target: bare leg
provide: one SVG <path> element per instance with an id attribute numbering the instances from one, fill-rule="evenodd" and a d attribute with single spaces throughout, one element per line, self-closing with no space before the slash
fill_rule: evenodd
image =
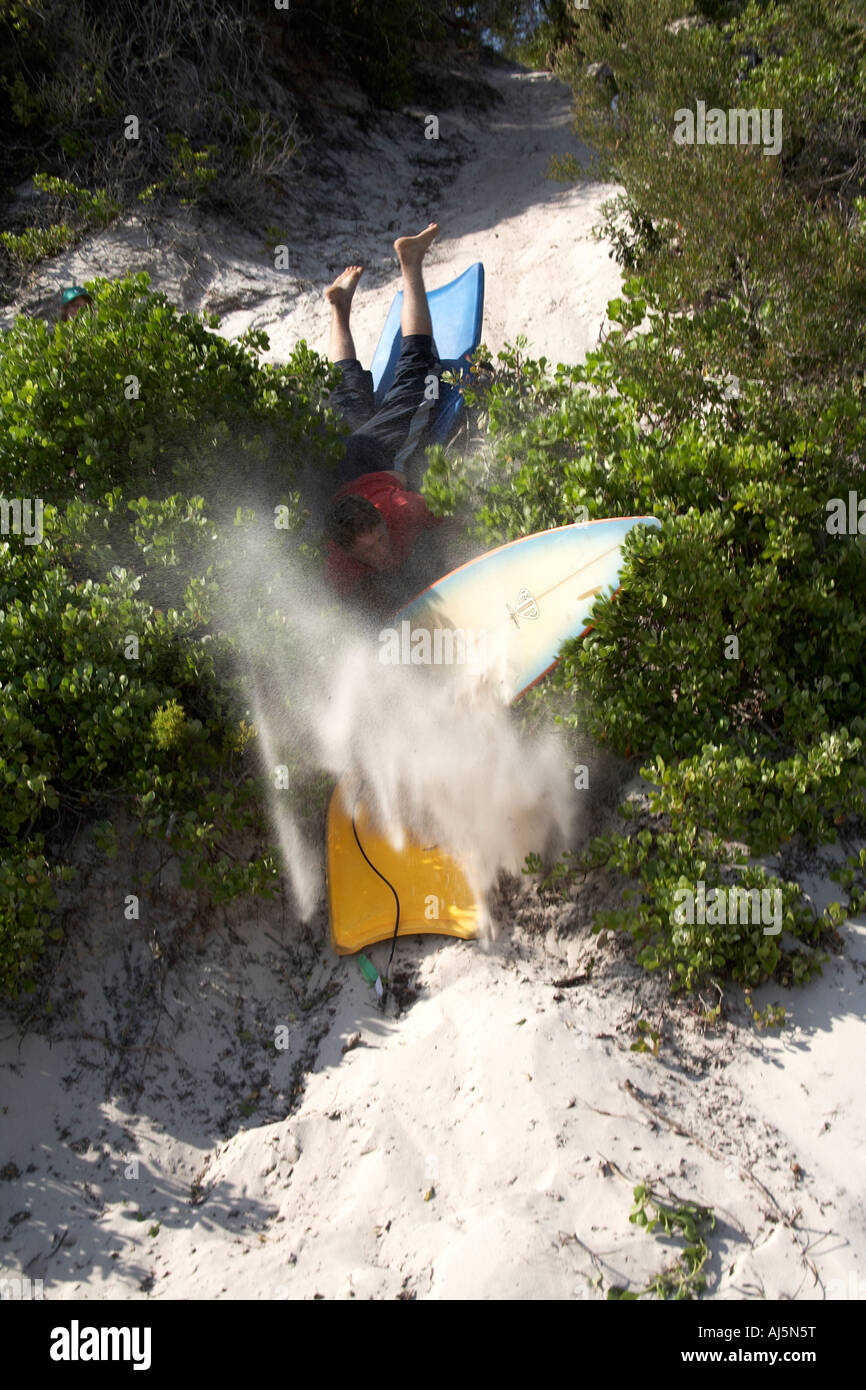
<path id="1" fill-rule="evenodd" d="M 331 304 L 331 317 L 329 347 L 329 358 L 333 363 L 356 358 L 356 352 L 350 328 L 350 317 L 352 298 L 363 270 L 362 266 L 348 266 L 325 292 L 325 296 Z"/>
<path id="2" fill-rule="evenodd" d="M 401 315 L 401 332 L 404 337 L 419 334 L 432 336 L 432 325 L 422 273 L 422 267 L 424 256 L 438 233 L 438 224 L 432 223 L 417 236 L 399 238 L 393 243 L 400 262 L 403 280 L 403 301 Z"/>

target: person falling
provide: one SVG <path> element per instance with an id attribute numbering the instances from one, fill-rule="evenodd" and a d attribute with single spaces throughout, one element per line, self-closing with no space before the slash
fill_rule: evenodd
<path id="1" fill-rule="evenodd" d="M 438 380 L 442 369 L 433 347 L 432 324 L 422 272 L 423 260 L 439 229 L 432 222 L 419 235 L 398 238 L 394 243 L 402 274 L 401 348 L 394 378 L 379 407 L 375 407 L 372 376 L 358 362 L 350 327 L 351 303 L 364 267 L 349 265 L 324 293 L 331 306 L 329 358 L 342 369 L 342 379 L 329 401 L 352 428 L 338 475 L 347 479 L 334 498 L 325 520 L 327 581 L 340 597 L 349 597 L 369 576 L 401 569 L 422 532 L 439 525 L 419 493 L 409 489 L 405 465 L 416 450 L 438 399 Z"/>

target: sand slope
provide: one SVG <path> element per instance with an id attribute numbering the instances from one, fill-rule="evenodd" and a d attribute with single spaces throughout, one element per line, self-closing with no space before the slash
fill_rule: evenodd
<path id="1" fill-rule="evenodd" d="M 500 98 L 487 112 L 440 112 L 438 139 L 425 139 L 425 112 L 420 109 L 361 120 L 353 93 L 336 88 L 331 97 L 332 124 L 340 143 L 325 154 L 308 146 L 300 153 L 305 166 L 289 212 L 274 213 L 272 243 L 288 248 L 288 268 L 277 270 L 264 233 L 257 238 L 190 213 L 165 223 L 129 219 L 40 269 L 18 306 L 31 313 L 56 314 L 60 287 L 97 275 L 116 276 L 131 270 L 147 270 L 154 284 L 185 309 L 213 309 L 223 316 L 222 332 L 233 337 L 251 325 L 269 332 L 271 360 L 285 360 L 299 338 L 325 353 L 329 312 L 320 291 L 346 263 L 363 263 L 367 270 L 353 310 L 356 345 L 362 361 L 369 362 L 398 280 L 393 238 L 438 219 L 443 232 L 428 260 L 428 288 L 445 283 L 480 258 L 486 267 L 485 342 L 495 351 L 522 332 L 535 352 L 556 361 L 577 362 L 596 343 L 607 303 L 620 286 L 617 267 L 590 232 L 609 187 L 564 188 L 545 177 L 551 154 L 585 154 L 570 125 L 568 89 L 545 73 L 490 69 L 489 78 Z M 9 324 L 14 310 L 5 310 L 0 321 Z"/>

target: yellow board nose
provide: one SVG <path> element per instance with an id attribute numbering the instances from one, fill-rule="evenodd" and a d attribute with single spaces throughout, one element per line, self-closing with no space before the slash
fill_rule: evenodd
<path id="1" fill-rule="evenodd" d="M 351 806 L 348 810 L 339 784 L 332 796 L 328 812 L 327 839 L 329 874 L 328 885 L 332 948 L 339 954 L 350 954 L 393 936 L 397 912 L 396 893 L 400 911 L 399 936 L 421 933 L 445 934 L 469 940 L 479 934 L 483 917 L 482 908 L 469 883 L 469 869 L 436 845 L 422 845 L 409 838 L 397 849 L 373 821 L 367 808 L 359 800 L 354 806 L 354 831 Z"/>

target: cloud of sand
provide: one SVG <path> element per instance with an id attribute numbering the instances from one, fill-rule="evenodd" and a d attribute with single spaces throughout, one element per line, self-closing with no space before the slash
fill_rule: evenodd
<path id="1" fill-rule="evenodd" d="M 224 615 L 221 624 L 237 640 L 242 657 L 242 675 L 259 735 L 259 752 L 271 786 L 270 807 L 298 910 L 303 919 L 312 915 L 323 889 L 320 848 L 305 839 L 292 806 L 291 786 L 320 770 L 345 781 L 350 803 L 360 796 L 384 833 L 399 848 L 407 836 L 437 842 L 471 867 L 472 886 L 482 899 L 501 868 L 518 873 L 527 853 L 563 843 L 571 828 L 575 799 L 560 738 L 552 733 L 520 736 L 512 713 L 483 685 L 469 665 L 427 667 L 382 663 L 375 630 L 360 631 L 357 615 L 335 603 L 323 584 L 287 558 L 275 571 L 263 548 L 248 536 L 243 556 L 230 567 L 231 578 L 223 584 Z"/>

